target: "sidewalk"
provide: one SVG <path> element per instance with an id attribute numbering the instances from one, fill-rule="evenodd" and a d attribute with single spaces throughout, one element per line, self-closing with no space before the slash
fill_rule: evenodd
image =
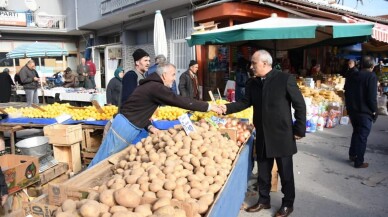
<path id="1" fill-rule="evenodd" d="M 352 130 L 352 125 L 342 125 L 332 129 L 323 129 L 325 131 L 307 134 L 307 137 L 298 142 L 298 152 L 294 157 L 294 171 L 296 190 L 296 198 L 294 206 L 294 211 L 290 216 L 297 217 L 313 216 L 318 217 L 347 217 L 386 216 L 388 212 L 387 200 L 388 190 L 388 116 L 379 116 L 379 118 L 372 128 L 372 131 L 369 137 L 364 161 L 369 163 L 369 167 L 365 169 L 358 169 L 354 168 L 348 159 L 348 151 Z M 272 208 L 268 210 L 263 210 L 258 213 L 248 213 L 244 211 L 240 211 L 240 217 L 259 217 L 274 216 L 281 203 L 282 194 L 280 190 L 281 186 L 279 182 L 279 192 L 271 192 L 271 202 Z M 250 192 L 246 200 L 247 205 L 253 205 L 257 200 L 257 192 Z"/>

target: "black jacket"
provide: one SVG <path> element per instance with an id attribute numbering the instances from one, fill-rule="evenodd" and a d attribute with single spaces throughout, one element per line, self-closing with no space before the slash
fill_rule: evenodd
<path id="1" fill-rule="evenodd" d="M 190 110 L 196 111 L 200 111 L 205 112 L 208 108 L 208 104 L 209 103 L 176 95 L 172 92 L 170 88 L 164 85 L 162 80 L 157 73 L 153 73 L 148 77 L 140 81 L 140 84 L 129 97 L 122 105 L 120 109 L 121 112 L 131 123 L 140 128 L 144 128 L 150 124 L 150 120 L 149 120 L 157 108 L 161 105 L 167 105 L 174 106 Z"/>
<path id="2" fill-rule="evenodd" d="M 185 97 L 194 98 L 194 83 L 190 75 L 190 73 L 188 69 L 186 72 L 182 73 L 182 74 L 179 79 L 179 87 L 178 87 L 180 95 Z"/>
<path id="3" fill-rule="evenodd" d="M 249 79 L 246 86 L 244 98 L 238 102 L 227 104 L 227 114 L 240 111 L 252 106 L 254 110 L 253 120 L 256 130 L 256 145 L 258 158 L 265 156 L 269 158 L 289 156 L 295 154 L 297 151 L 294 135 L 304 137 L 306 129 L 306 107 L 305 102 L 293 76 L 273 69 L 267 75 L 263 84 L 260 78 Z M 291 105 L 295 110 L 294 116 L 296 120 L 294 124 L 292 121 Z"/>
<path id="4" fill-rule="evenodd" d="M 122 82 L 118 78 L 114 77 L 109 81 L 106 91 L 106 94 L 107 104 L 111 104 L 113 105 L 120 106 L 121 104 L 121 96 Z"/>
<path id="5" fill-rule="evenodd" d="M 355 113 L 362 114 L 367 114 L 372 116 L 374 112 L 377 112 L 377 78 L 374 72 L 370 72 L 365 70 L 355 72 L 351 73 L 346 79 L 344 88 L 345 92 L 345 102 L 347 110 L 349 114 Z"/>
<path id="6" fill-rule="evenodd" d="M 10 75 L 6 72 L 1 72 L 0 75 L 0 103 L 5 103 L 10 101 L 12 85 L 15 85 Z"/>

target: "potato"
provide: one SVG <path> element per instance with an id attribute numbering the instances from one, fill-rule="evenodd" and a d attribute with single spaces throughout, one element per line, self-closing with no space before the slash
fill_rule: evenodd
<path id="1" fill-rule="evenodd" d="M 213 183 L 215 184 L 211 184 L 208 189 L 208 192 L 213 193 L 215 193 L 218 192 L 221 188 L 223 186 L 217 183 Z"/>
<path id="2" fill-rule="evenodd" d="M 201 196 L 199 200 L 199 202 L 202 201 L 208 206 L 213 203 L 214 199 L 214 194 L 212 193 L 208 193 L 206 194 Z"/>
<path id="3" fill-rule="evenodd" d="M 159 183 L 151 183 L 149 186 L 150 191 L 155 192 L 155 193 L 163 189 L 163 185 L 162 185 Z"/>
<path id="4" fill-rule="evenodd" d="M 164 183 L 163 187 L 164 189 L 169 190 L 170 190 L 170 191 L 175 189 L 176 188 L 176 184 L 175 181 L 169 180 L 168 180 Z"/>
<path id="5" fill-rule="evenodd" d="M 185 211 L 181 209 L 175 209 L 174 217 L 186 217 L 187 216 Z"/>
<path id="6" fill-rule="evenodd" d="M 173 206 L 169 205 L 161 207 L 159 209 L 155 210 L 154 214 L 159 215 L 164 215 L 173 216 L 175 214 L 175 210 Z"/>
<path id="7" fill-rule="evenodd" d="M 200 200 L 196 203 L 198 203 L 198 212 L 199 214 L 203 214 L 207 212 L 209 206 L 208 206 L 206 202 Z"/>
<path id="8" fill-rule="evenodd" d="M 110 217 L 113 215 L 111 213 L 107 212 L 103 213 L 99 216 L 102 217 Z"/>
<path id="9" fill-rule="evenodd" d="M 126 177 L 125 178 L 125 182 L 128 184 L 135 184 L 140 177 L 139 175 L 130 175 Z"/>
<path id="10" fill-rule="evenodd" d="M 144 204 L 142 205 L 141 205 L 135 208 L 135 213 L 138 213 L 142 215 L 143 216 L 148 216 L 152 215 L 151 206 L 150 204 Z"/>
<path id="11" fill-rule="evenodd" d="M 143 217 L 143 216 L 137 213 L 136 213 L 129 211 L 119 211 L 121 212 L 117 212 L 112 215 L 112 217 Z"/>
<path id="12" fill-rule="evenodd" d="M 75 215 L 74 216 L 73 212 L 68 211 L 66 212 L 58 212 L 56 215 L 56 217 L 74 217 Z"/>
<path id="13" fill-rule="evenodd" d="M 172 192 L 167 190 L 159 190 L 156 194 L 158 198 L 164 198 L 164 197 L 172 199 Z"/>
<path id="14" fill-rule="evenodd" d="M 164 206 L 171 205 L 171 199 L 167 198 L 161 198 L 155 202 L 152 207 L 153 212 L 154 211 Z"/>
<path id="15" fill-rule="evenodd" d="M 113 214 L 117 212 L 123 211 L 127 211 L 128 209 L 126 207 L 122 206 L 114 206 L 110 208 L 109 212 Z"/>
<path id="16" fill-rule="evenodd" d="M 91 203 L 86 202 L 88 203 L 83 204 L 80 209 L 79 211 L 82 216 L 85 217 L 94 217 L 99 215 L 100 214 L 100 210 L 99 206 Z"/>
<path id="17" fill-rule="evenodd" d="M 141 198 L 136 192 L 127 188 L 121 188 L 123 189 L 116 190 L 113 195 L 115 200 L 119 205 L 124 206 L 130 208 L 134 208 L 140 204 Z"/>
<path id="18" fill-rule="evenodd" d="M 190 197 L 196 199 L 200 197 L 201 195 L 201 190 L 200 190 L 197 188 L 191 188 L 190 192 L 189 190 Z"/>
<path id="19" fill-rule="evenodd" d="M 199 167 L 200 166 L 200 162 L 198 158 L 196 157 L 192 157 L 190 160 L 191 164 L 196 167 Z"/>
<path id="20" fill-rule="evenodd" d="M 113 194 L 115 190 L 106 190 L 102 192 L 101 192 L 99 196 L 99 198 L 100 202 L 101 202 L 111 207 L 115 205 L 116 205 L 116 203 L 114 199 Z"/>
<path id="21" fill-rule="evenodd" d="M 62 204 L 62 206 L 61 206 L 63 211 L 65 212 L 70 211 L 68 212 L 72 212 L 76 210 L 76 202 L 70 199 L 66 199 Z"/>

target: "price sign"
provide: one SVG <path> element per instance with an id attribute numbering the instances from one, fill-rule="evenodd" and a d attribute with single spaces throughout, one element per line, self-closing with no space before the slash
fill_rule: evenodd
<path id="1" fill-rule="evenodd" d="M 179 117 L 178 118 L 179 121 L 183 127 L 183 128 L 187 135 L 188 135 L 192 132 L 196 132 L 195 128 L 192 122 L 187 114 L 185 114 Z"/>
<path id="2" fill-rule="evenodd" d="M 205 118 L 206 121 L 211 125 L 216 128 L 218 128 L 218 124 L 217 123 L 212 120 L 214 119 L 209 118 Z"/>
<path id="3" fill-rule="evenodd" d="M 219 124 L 225 125 L 226 124 L 226 120 L 215 116 L 212 116 L 211 119 L 214 123 Z"/>

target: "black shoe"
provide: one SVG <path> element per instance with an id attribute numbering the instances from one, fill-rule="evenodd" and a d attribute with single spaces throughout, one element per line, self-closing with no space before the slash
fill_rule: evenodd
<path id="1" fill-rule="evenodd" d="M 270 209 L 271 207 L 271 205 L 269 204 L 262 204 L 258 202 L 258 203 L 244 210 L 247 212 L 258 212 L 262 210 L 263 209 Z"/>
<path id="2" fill-rule="evenodd" d="M 353 162 L 356 160 L 357 156 L 349 156 L 349 160 Z"/>
<path id="3" fill-rule="evenodd" d="M 357 166 L 354 167 L 356 168 L 366 168 L 370 165 L 367 163 L 362 163 L 361 165 Z"/>
<path id="4" fill-rule="evenodd" d="M 275 217 L 286 217 L 290 215 L 293 211 L 293 207 L 282 207 L 276 212 Z"/>

